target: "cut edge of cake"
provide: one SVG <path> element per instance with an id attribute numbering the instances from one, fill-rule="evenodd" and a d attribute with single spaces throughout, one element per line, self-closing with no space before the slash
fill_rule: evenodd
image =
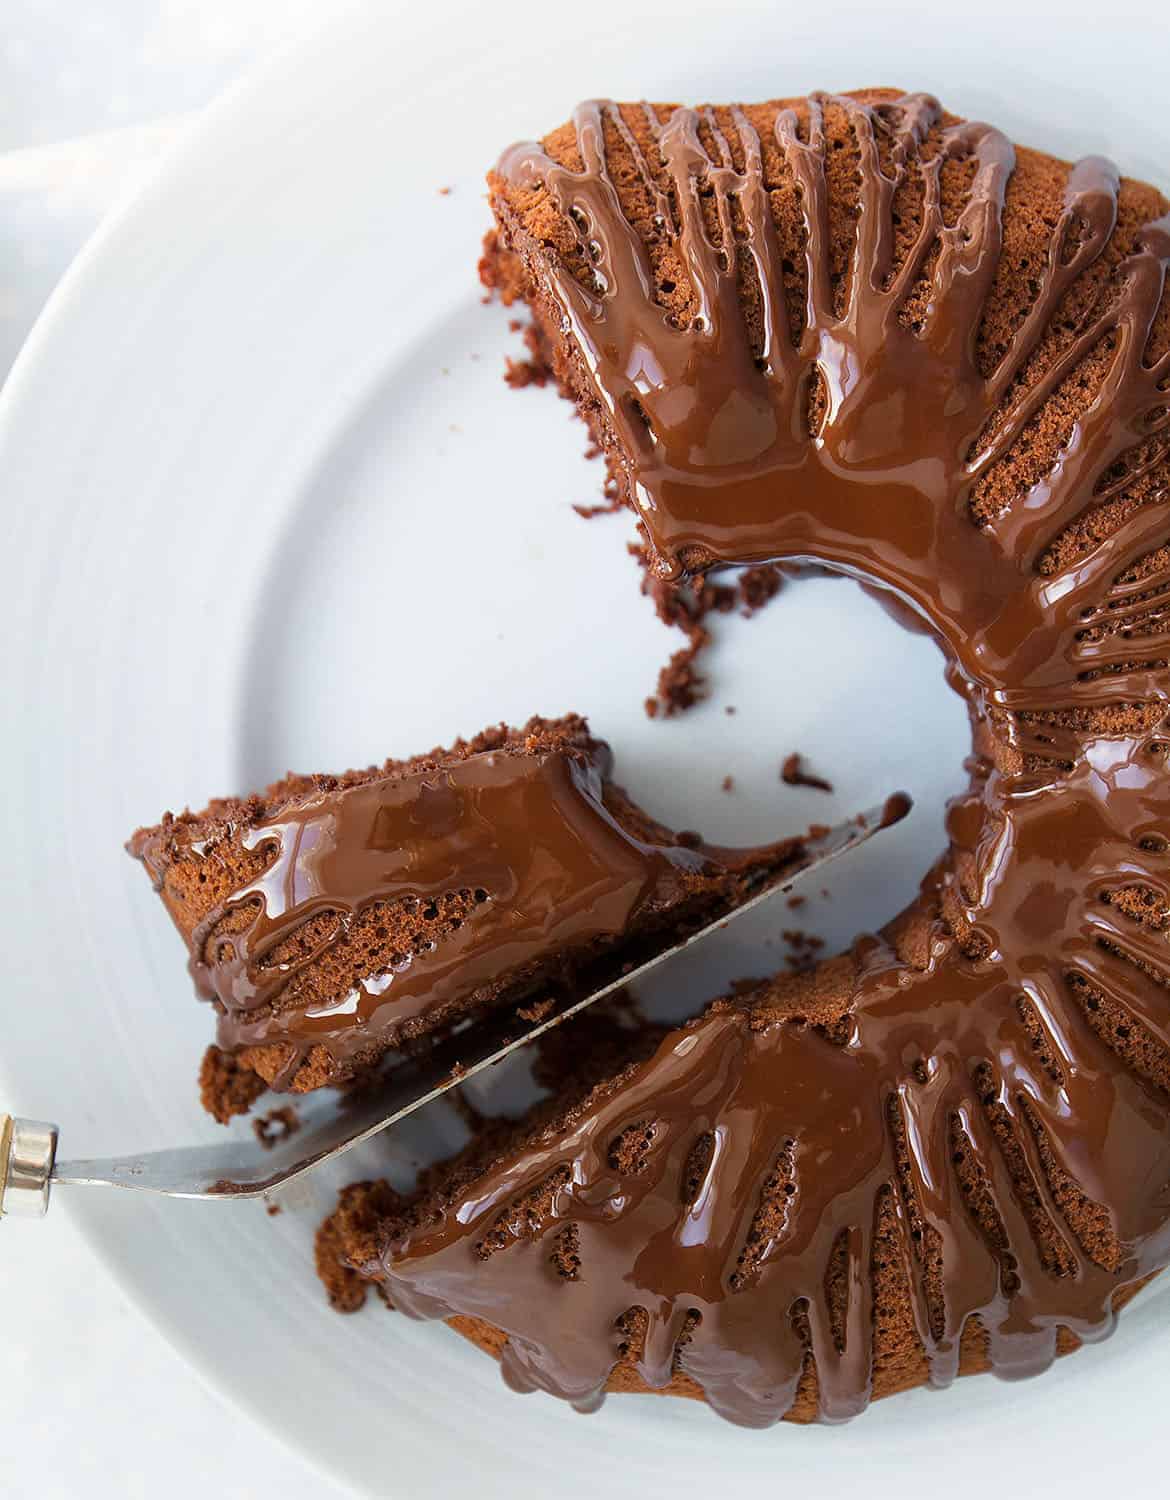
<path id="1" fill-rule="evenodd" d="M 346 1065 L 324 1044 L 308 1046 L 292 1068 L 289 1047 L 281 1042 L 207 1049 L 199 1072 L 203 1107 L 222 1122 L 247 1111 L 268 1088 L 295 1094 L 368 1080 L 388 1056 L 429 1044 L 459 1024 L 511 1006 L 522 1013 L 550 994 L 562 995 L 579 983 L 590 989 L 597 973 L 607 978 L 628 951 L 630 965 L 728 911 L 804 857 L 803 839 L 787 838 L 754 851 L 709 849 L 694 834 L 672 831 L 646 813 L 609 776 L 608 746 L 591 736 L 586 721 L 576 714 L 554 720 L 534 717 L 519 730 L 500 724 L 449 747 L 338 776 L 287 776 L 257 796 L 214 800 L 200 811 L 167 816 L 156 825 L 139 830 L 127 844 L 128 851 L 145 864 L 191 955 L 193 973 L 211 944 L 230 943 L 243 921 L 236 922 L 232 899 L 262 879 L 267 866 L 263 843 L 247 847 L 267 825 L 313 802 L 376 783 L 393 784 L 450 770 L 480 756 L 538 757 L 550 754 L 601 762 L 600 806 L 633 847 L 679 852 L 695 866 L 678 869 L 661 891 L 654 887 L 627 929 L 617 936 L 538 953 L 534 961 L 517 964 L 448 1003 L 370 1036 L 368 1047 Z M 411 943 L 440 948 L 469 917 L 453 893 L 451 910 L 429 911 L 428 920 L 395 909 L 362 938 L 361 962 L 375 972 Z M 313 1005 L 323 1010 L 343 1004 L 356 977 L 318 979 L 310 964 Z"/>

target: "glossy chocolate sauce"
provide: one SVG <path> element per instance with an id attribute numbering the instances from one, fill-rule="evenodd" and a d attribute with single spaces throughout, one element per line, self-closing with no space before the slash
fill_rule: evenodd
<path id="1" fill-rule="evenodd" d="M 226 1050 L 271 1043 L 287 1044 L 290 1057 L 276 1086 L 288 1083 L 311 1048 L 323 1045 L 340 1068 L 375 1051 L 415 1020 L 435 1021 L 472 996 L 532 967 L 623 935 L 651 901 L 667 906 L 687 895 L 688 877 L 789 863 L 800 853 L 795 842 L 749 851 L 648 844 L 622 827 L 603 805 L 602 786 L 611 764 L 608 749 L 596 741 L 590 752 L 560 750 L 528 755 L 486 751 L 439 770 L 364 782 L 342 790 L 322 791 L 250 826 L 239 835 L 243 847 L 269 855 L 263 874 L 210 911 L 187 937 L 197 989 L 218 1011 L 217 1041 Z M 361 973 L 347 997 L 331 1003 L 307 1003 L 297 994 L 296 979 L 343 939 L 355 917 L 375 903 L 404 904 L 411 915 L 442 925 L 441 897 L 459 894 L 464 915 L 442 929 L 441 941 L 423 941 L 376 973 Z M 158 882 L 166 857 L 161 839 L 137 850 Z M 251 916 L 241 931 L 224 928 L 225 918 L 242 911 Z M 320 933 L 311 941 L 303 933 L 315 921 Z"/>
<path id="2" fill-rule="evenodd" d="M 498 169 L 517 188 L 545 187 L 593 260 L 593 285 L 518 241 L 540 295 L 554 307 L 620 442 L 631 496 L 664 573 L 710 563 L 812 558 L 887 591 L 938 634 L 989 756 L 973 758 L 970 790 L 950 807 L 951 849 L 925 880 L 919 911 L 934 923 L 925 966 L 911 968 L 884 937 L 861 940 L 843 1037 L 804 1024 L 716 1011 L 664 1041 L 657 1055 L 556 1139 L 518 1150 L 422 1226 L 394 1230 L 377 1269 L 397 1307 L 421 1317 L 472 1315 L 507 1332 L 503 1374 L 517 1389 L 543 1388 L 588 1409 L 598 1404 L 638 1307 L 647 1331 L 633 1352 L 637 1374 L 658 1389 L 682 1372 L 732 1421 L 764 1426 L 789 1410 L 809 1353 L 815 1358 L 821 1419 L 839 1421 L 865 1407 L 872 1385 L 874 1218 L 892 1200 L 903 1227 L 916 1330 L 936 1386 L 955 1377 L 963 1326 L 977 1316 L 994 1370 L 1011 1378 L 1047 1367 L 1061 1326 L 1090 1341 L 1111 1330 L 1115 1291 L 1170 1262 L 1170 961 L 1165 933 L 1127 917 L 1111 897 L 1134 884 L 1170 904 L 1170 777 L 1158 724 L 1170 690 L 1165 624 L 1103 633 L 1099 623 L 1146 620 L 1170 585 L 1165 571 L 1125 584 L 1123 574 L 1168 538 L 1170 512 L 1160 496 L 1070 563 L 1041 572 L 1040 561 L 1068 524 L 1142 474 L 1113 468 L 1165 420 L 1170 359 L 1144 360 L 1170 254 L 1170 222 L 1153 223 L 1044 375 L 1017 380 L 1074 280 L 1102 254 L 1117 223 L 1118 173 L 1098 158 L 1070 169 L 1063 216 L 1037 265 L 1035 296 L 998 368 L 985 376 L 975 361 L 976 334 L 999 261 L 1012 144 L 985 124 L 941 126 L 937 103 L 918 95 L 876 109 L 845 99 L 861 151 L 859 216 L 843 311 L 837 312 L 829 281 L 823 101 L 777 115 L 773 138 L 800 192 L 808 296 L 800 337 L 791 337 L 758 135 L 743 110 L 733 111 L 740 171 L 711 112 L 645 113 L 668 183 L 667 191 L 614 105 L 586 104 L 574 116 L 582 170 L 559 166 L 536 145 L 513 148 Z M 1055 465 L 996 520 L 976 526 L 970 492 L 1062 382 L 1107 338 L 1113 354 L 1103 388 L 1078 419 Z M 645 244 L 623 217 L 604 142 L 607 117 L 689 270 L 699 299 L 699 320 L 679 328 L 658 303 Z M 906 259 L 893 264 L 896 183 L 916 159 L 925 182 L 921 232 Z M 731 238 L 750 256 L 764 311 L 764 349 L 752 349 L 738 297 Z M 943 223 L 939 169 L 947 156 L 970 163 L 970 194 L 953 224 Z M 610 1143 L 635 1122 L 651 1133 L 641 1170 L 623 1176 Z M 1103 733 L 1092 713 L 1037 720 L 1035 711 L 1125 707 L 1127 732 Z M 929 309 L 915 330 L 896 314 L 919 276 L 929 276 Z M 782 1177 L 787 1206 L 763 1244 L 752 1225 Z M 568 1280 L 550 1262 L 554 1239 L 572 1225 L 578 1269 Z M 810 434 L 807 392 L 815 371 L 825 393 L 825 421 Z M 552 1184 L 552 1208 L 535 1222 L 523 1204 L 540 1184 Z M 683 1192 L 697 1142 L 710 1138 L 698 1192 Z M 828 1271 L 845 1257 L 845 1308 L 829 1304 Z M 699 192 L 711 189 L 722 236 L 717 244 L 704 225 Z M 964 1190 L 957 1164 L 973 1153 L 982 1177 Z M 943 925 L 944 898 L 964 920 Z"/>

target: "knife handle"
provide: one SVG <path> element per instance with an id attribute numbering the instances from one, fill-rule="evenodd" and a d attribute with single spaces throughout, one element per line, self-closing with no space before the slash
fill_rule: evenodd
<path id="1" fill-rule="evenodd" d="M 57 1143 L 57 1126 L 48 1123 L 18 1118 L 0 1112 L 0 1216 L 40 1217 L 47 1211 L 51 1178 Z"/>

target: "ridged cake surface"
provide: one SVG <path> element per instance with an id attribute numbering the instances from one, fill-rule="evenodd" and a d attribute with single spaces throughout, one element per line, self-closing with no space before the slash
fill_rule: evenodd
<path id="1" fill-rule="evenodd" d="M 910 911 L 820 971 L 720 1003 L 552 1121 L 545 1116 L 433 1178 L 415 1200 L 353 1190 L 327 1229 L 325 1258 L 380 1284 L 398 1309 L 448 1319 L 499 1355 L 509 1382 L 595 1406 L 608 1388 L 697 1394 L 736 1422 L 851 1417 L 874 1395 L 984 1367 L 1010 1377 L 1042 1370 L 1060 1350 L 1109 1332 L 1119 1303 L 1170 1260 L 1170 745 L 1165 722 L 1169 699 L 1170 223 L 1164 198 L 1095 157 L 1070 165 L 1013 145 L 997 128 L 949 116 L 930 96 L 875 92 L 699 109 L 591 102 L 543 141 L 508 150 L 489 181 L 499 230 L 488 250 L 488 279 L 531 304 L 550 365 L 587 420 L 665 578 L 723 563 L 807 560 L 853 575 L 938 639 L 973 721 L 969 787 L 949 810 L 950 842 Z"/>

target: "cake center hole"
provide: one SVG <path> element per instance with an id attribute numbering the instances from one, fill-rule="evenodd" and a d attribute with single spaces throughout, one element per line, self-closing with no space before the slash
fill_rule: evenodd
<path id="1" fill-rule="evenodd" d="M 641 987 L 648 1003 L 668 1020 L 693 1013 L 735 981 L 809 963 L 845 950 L 859 933 L 877 930 L 914 899 L 922 876 L 946 846 L 945 804 L 965 788 L 970 729 L 965 704 L 945 682 L 945 657 L 933 637 L 898 624 L 878 597 L 846 578 L 814 576 L 787 581 L 779 596 L 753 617 L 718 616 L 712 623 L 713 642 L 701 660 L 709 697 L 680 716 L 649 723 L 635 746 L 626 737 L 618 746 L 618 779 L 647 810 L 673 826 L 696 828 L 713 843 L 750 844 L 805 831 L 811 824 L 831 824 L 881 802 L 894 790 L 907 790 L 915 803 L 908 818 L 794 887 L 711 937 Z M 783 780 L 782 771 L 796 754 L 801 772 L 830 782 L 832 791 Z"/>

